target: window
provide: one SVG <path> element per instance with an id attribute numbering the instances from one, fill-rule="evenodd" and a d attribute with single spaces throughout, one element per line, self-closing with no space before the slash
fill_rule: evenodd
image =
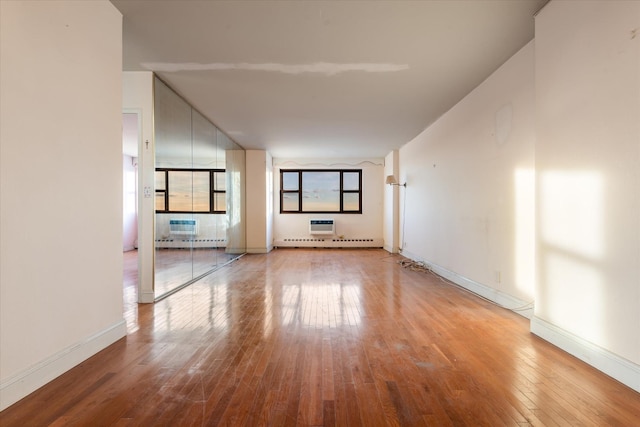
<path id="1" fill-rule="evenodd" d="M 361 191 L 362 177 L 362 170 L 284 170 L 280 171 L 281 184 L 280 195 L 280 213 L 362 213 L 362 195 Z"/>
<path id="2" fill-rule="evenodd" d="M 187 213 L 226 213 L 226 194 L 225 173 L 224 169 L 171 169 L 157 168 L 155 172 L 155 206 L 156 212 Z"/>

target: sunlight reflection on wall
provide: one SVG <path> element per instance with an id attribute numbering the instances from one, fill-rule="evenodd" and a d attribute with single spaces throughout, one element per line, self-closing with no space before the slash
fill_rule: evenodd
<path id="1" fill-rule="evenodd" d="M 230 228 L 237 227 L 241 220 L 241 211 L 236 208 L 237 198 L 236 194 L 239 195 L 241 190 L 240 185 L 241 185 L 240 174 L 238 171 L 233 171 L 227 174 L 229 176 L 227 184 L 231 191 L 226 193 L 228 194 L 227 206 L 231 205 L 234 208 L 228 209 L 228 220 L 229 222 L 228 227 Z"/>
<path id="2" fill-rule="evenodd" d="M 541 300 L 536 302 L 536 314 L 592 342 L 604 343 L 602 323 L 605 314 L 601 312 L 601 302 L 603 295 L 602 266 L 603 244 L 603 181 L 600 174 L 587 171 L 564 172 L 553 171 L 543 173 L 540 180 L 539 207 L 540 246 L 539 283 Z"/>
<path id="3" fill-rule="evenodd" d="M 227 232 L 227 240 L 226 253 L 244 253 L 246 249 L 246 237 L 244 229 L 244 196 L 245 154 L 244 150 L 226 150 L 225 154 L 226 182 L 226 208 L 228 225 Z"/>
<path id="4" fill-rule="evenodd" d="M 524 292 L 532 301 L 534 297 L 535 260 L 535 172 L 531 169 L 517 169 L 515 172 L 515 205 L 516 213 L 515 218 L 516 222 L 515 227 L 515 276 L 517 288 Z"/>

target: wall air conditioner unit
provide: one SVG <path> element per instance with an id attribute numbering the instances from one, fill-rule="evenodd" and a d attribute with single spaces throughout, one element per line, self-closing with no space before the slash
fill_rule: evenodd
<path id="1" fill-rule="evenodd" d="M 198 223 L 196 219 L 170 219 L 169 222 L 170 234 L 175 235 L 187 235 L 194 236 L 198 234 Z"/>
<path id="2" fill-rule="evenodd" d="M 333 219 L 310 219 L 309 224 L 309 233 L 313 235 L 331 235 L 335 234 L 335 223 Z"/>

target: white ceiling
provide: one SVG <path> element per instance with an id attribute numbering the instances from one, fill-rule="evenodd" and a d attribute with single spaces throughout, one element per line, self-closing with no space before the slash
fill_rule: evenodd
<path id="1" fill-rule="evenodd" d="M 534 37 L 534 15 L 548 0 L 380 1 L 156 1 L 111 0 L 124 16 L 124 70 L 152 70 L 245 149 L 266 149 L 275 157 L 382 157 L 409 141 L 454 105 Z"/>

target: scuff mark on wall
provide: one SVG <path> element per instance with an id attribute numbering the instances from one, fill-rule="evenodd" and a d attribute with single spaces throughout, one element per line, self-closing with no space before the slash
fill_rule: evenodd
<path id="1" fill-rule="evenodd" d="M 200 71 L 231 71 L 235 70 L 250 71 L 258 71 L 275 72 L 287 74 L 299 74 L 308 73 L 323 74 L 327 76 L 333 76 L 341 73 L 358 71 L 365 72 L 381 73 L 402 71 L 410 69 L 408 64 L 370 63 L 331 63 L 319 62 L 308 64 L 289 64 L 267 63 L 211 63 L 207 64 L 193 63 L 143 63 L 140 65 L 149 70 L 159 72 Z"/>
<path id="2" fill-rule="evenodd" d="M 513 108 L 511 104 L 503 106 L 500 110 L 496 112 L 495 119 L 495 138 L 498 146 L 504 145 L 508 140 L 509 136 L 511 132 L 513 116 Z"/>

